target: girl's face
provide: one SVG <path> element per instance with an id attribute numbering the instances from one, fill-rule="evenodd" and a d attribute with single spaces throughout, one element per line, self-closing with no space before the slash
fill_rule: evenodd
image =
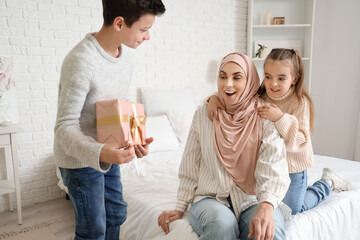
<path id="1" fill-rule="evenodd" d="M 247 79 L 245 72 L 239 65 L 233 62 L 227 62 L 220 71 L 218 81 L 218 91 L 222 96 L 224 100 L 226 105 L 234 104 L 238 102 L 246 87 Z"/>
<path id="2" fill-rule="evenodd" d="M 293 74 L 293 66 L 291 60 L 283 60 L 277 61 L 271 60 L 267 60 L 264 69 L 264 83 L 266 90 L 267 94 L 271 97 L 278 98 L 284 96 L 288 91 L 292 85 L 296 84 L 296 78 Z"/>

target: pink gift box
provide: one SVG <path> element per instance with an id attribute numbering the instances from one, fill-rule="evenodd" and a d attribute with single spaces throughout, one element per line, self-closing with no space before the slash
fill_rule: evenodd
<path id="1" fill-rule="evenodd" d="M 121 143 L 128 141 L 132 144 L 145 144 L 146 134 L 146 130 L 145 125 L 146 117 L 144 114 L 144 105 L 142 104 L 116 99 L 112 100 L 108 100 L 96 102 L 97 135 L 99 143 Z"/>

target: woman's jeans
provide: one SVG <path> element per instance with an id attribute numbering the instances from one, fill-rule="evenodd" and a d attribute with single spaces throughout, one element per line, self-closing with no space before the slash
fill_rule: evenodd
<path id="1" fill-rule="evenodd" d="M 316 206 L 322 201 L 328 197 L 331 192 L 331 186 L 327 182 L 323 180 L 319 180 L 315 182 L 312 186 L 307 187 L 307 170 L 297 173 L 289 174 L 291 181 L 289 188 L 286 195 L 283 200 L 284 203 L 292 209 L 292 214 L 300 213 L 307 210 L 314 208 Z"/>
<path id="2" fill-rule="evenodd" d="M 239 238 L 242 240 L 248 240 L 249 231 L 250 225 L 249 225 L 253 217 L 257 211 L 258 205 L 254 205 L 241 212 L 239 223 L 237 220 L 232 210 L 215 199 L 210 198 L 206 198 L 192 204 L 190 212 L 190 223 L 195 232 L 200 236 L 199 240 L 235 240 Z M 275 233 L 274 240 L 286 240 L 285 233 L 283 216 L 279 210 L 275 208 L 274 212 L 275 228 Z"/>
<path id="3" fill-rule="evenodd" d="M 120 226 L 126 219 L 127 213 L 127 205 L 123 198 L 122 191 L 122 186 L 120 178 L 120 172 L 119 165 L 113 164 L 108 172 L 103 173 L 90 167 L 74 169 L 68 169 L 60 168 L 60 170 L 64 184 L 68 189 L 68 194 L 73 205 L 75 214 L 76 227 L 75 240 L 119 240 Z"/>

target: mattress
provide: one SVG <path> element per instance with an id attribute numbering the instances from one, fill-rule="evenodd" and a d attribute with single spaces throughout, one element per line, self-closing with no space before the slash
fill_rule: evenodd
<path id="1" fill-rule="evenodd" d="M 182 149 L 174 151 L 158 152 L 152 153 L 148 156 L 142 159 L 138 159 L 136 166 L 133 162 L 121 165 L 121 170 L 124 193 L 124 197 L 128 205 L 128 215 L 127 219 L 121 228 L 121 234 L 120 239 L 125 240 L 148 240 L 152 239 L 160 240 L 164 239 L 173 240 L 195 240 L 199 238 L 193 231 L 189 223 L 189 211 L 187 211 L 182 219 L 175 221 L 170 224 L 170 233 L 166 235 L 158 225 L 158 217 L 162 211 L 175 209 L 177 188 L 179 182 L 177 174 L 182 155 Z M 309 185 L 320 178 L 324 167 L 332 168 L 352 182 L 353 187 L 351 191 L 338 193 L 332 192 L 329 197 L 315 208 L 300 214 L 293 216 L 285 222 L 287 235 L 287 239 L 292 240 L 328 240 L 345 239 L 356 240 L 360 239 L 360 194 L 360 163 L 337 158 L 315 155 L 314 166 L 308 171 L 309 179 Z"/>

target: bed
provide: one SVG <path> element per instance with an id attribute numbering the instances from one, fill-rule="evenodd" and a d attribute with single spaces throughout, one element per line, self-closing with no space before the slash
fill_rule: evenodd
<path id="1" fill-rule="evenodd" d="M 124 190 L 124 197 L 128 204 L 128 218 L 121 228 L 121 239 L 126 240 L 140 240 L 152 239 L 160 240 L 164 239 L 179 240 L 194 240 L 198 239 L 197 235 L 193 232 L 189 222 L 189 211 L 186 212 L 184 218 L 170 224 L 170 233 L 166 236 L 157 224 L 157 218 L 163 210 L 169 210 L 174 209 L 176 201 L 176 192 L 179 181 L 177 175 L 178 167 L 181 159 L 182 149 L 177 150 L 153 153 L 141 160 L 137 160 L 137 164 L 141 171 L 139 176 L 133 163 L 121 166 L 122 179 Z M 360 239 L 360 163 L 326 156 L 315 155 L 315 163 L 309 171 L 309 183 L 312 183 L 320 177 L 324 167 L 329 167 L 335 169 L 342 175 L 347 177 L 353 183 L 353 188 L 351 191 L 338 193 L 332 192 L 328 198 L 315 208 L 303 213 L 293 216 L 285 222 L 288 240 L 325 240 L 348 239 L 356 240 Z"/>
<path id="2" fill-rule="evenodd" d="M 163 210 L 170 210 L 175 209 L 177 189 L 179 182 L 177 174 L 188 130 L 194 110 L 190 105 L 184 104 L 180 107 L 175 104 L 167 106 L 163 103 L 170 101 L 162 93 L 151 90 L 141 89 L 142 99 L 148 116 L 147 125 L 148 136 L 153 136 L 155 140 L 152 144 L 150 154 L 146 157 L 121 166 L 121 171 L 124 193 L 124 197 L 128 204 L 128 218 L 121 228 L 120 240 L 185 240 L 195 240 L 199 238 L 193 231 L 189 223 L 189 209 L 185 214 L 183 218 L 170 224 L 170 233 L 166 236 L 157 223 L 158 217 Z M 288 240 L 330 240 L 345 239 L 356 240 L 360 239 L 360 163 L 348 160 L 325 156 L 315 155 L 314 166 L 308 171 L 309 185 L 320 178 L 324 167 L 332 168 L 352 182 L 352 191 L 338 193 L 332 192 L 329 197 L 315 208 L 303 213 L 293 216 L 286 220 L 285 224 Z M 186 100 L 190 98 L 191 94 L 188 90 Z M 176 90 L 171 92 L 176 95 Z M 158 105 L 163 104 L 158 110 Z"/>

